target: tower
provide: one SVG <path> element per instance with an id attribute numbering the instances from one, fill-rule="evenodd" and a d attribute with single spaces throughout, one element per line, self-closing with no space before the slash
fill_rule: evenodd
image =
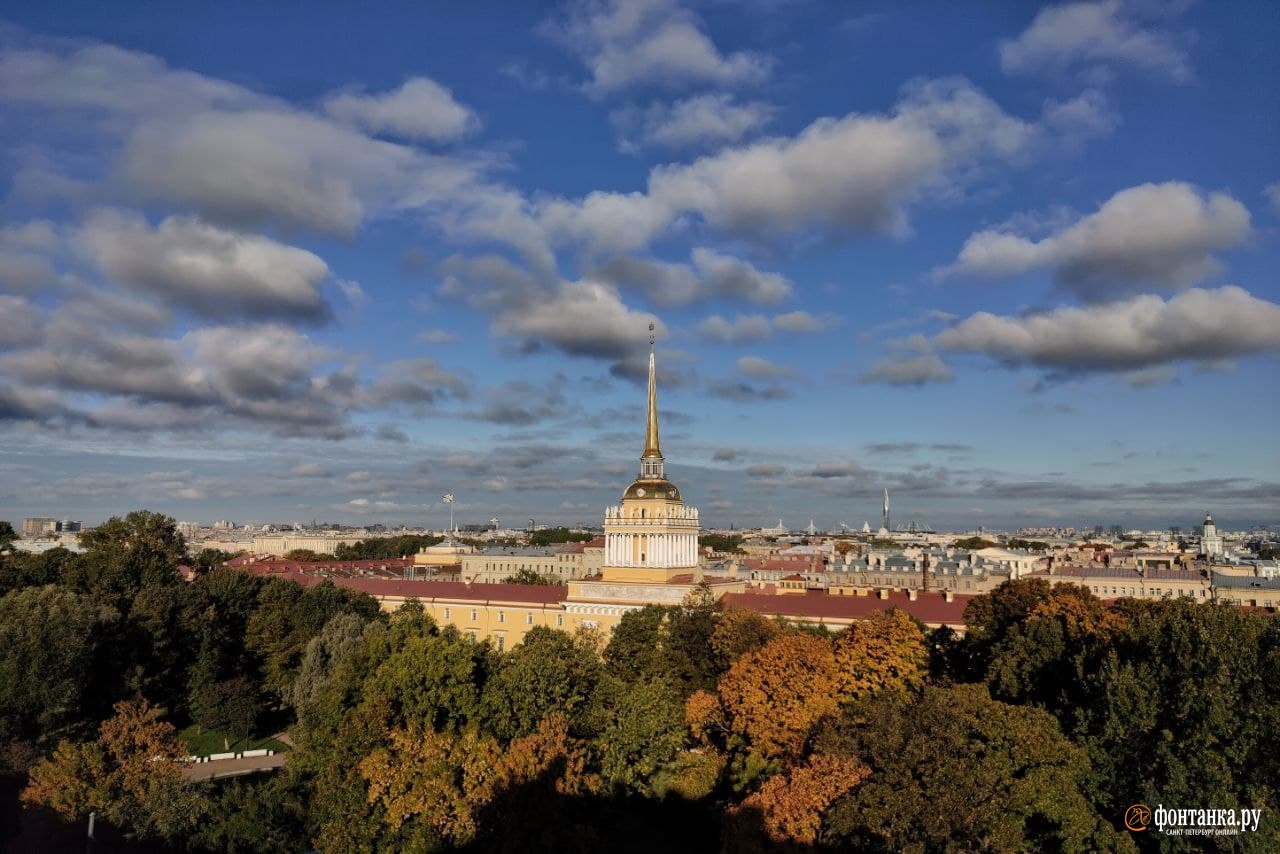
<path id="1" fill-rule="evenodd" d="M 1222 537 L 1217 533 L 1216 526 L 1211 515 L 1207 513 L 1202 529 L 1201 546 L 1201 553 L 1209 557 L 1224 554 Z"/>
<path id="2" fill-rule="evenodd" d="M 624 491 L 620 504 L 606 508 L 604 523 L 606 539 L 603 580 L 614 582 L 669 582 L 678 575 L 695 573 L 698 566 L 698 539 L 699 521 L 697 509 L 684 505 L 680 492 L 665 476 L 664 459 L 660 447 L 654 343 L 654 325 L 650 324 L 650 346 L 645 439 L 638 478 Z"/>
<path id="3" fill-rule="evenodd" d="M 883 522 L 882 527 L 887 531 L 891 531 L 891 525 L 889 503 L 889 491 L 885 487 L 883 497 Z"/>

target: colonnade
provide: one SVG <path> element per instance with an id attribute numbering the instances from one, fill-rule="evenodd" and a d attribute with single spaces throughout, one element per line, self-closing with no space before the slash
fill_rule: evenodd
<path id="1" fill-rule="evenodd" d="M 692 567 L 697 565 L 697 533 L 655 533 L 649 534 L 627 533 L 608 533 L 606 541 L 606 566 Z"/>

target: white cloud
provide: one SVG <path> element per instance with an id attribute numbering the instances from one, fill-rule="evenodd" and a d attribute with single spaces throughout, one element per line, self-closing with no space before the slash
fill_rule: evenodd
<path id="1" fill-rule="evenodd" d="M 646 107 L 628 107 L 612 112 L 610 118 L 619 134 L 621 151 L 632 153 L 644 147 L 660 147 L 679 149 L 735 143 L 767 123 L 776 110 L 772 105 L 759 101 L 740 103 L 729 93 L 716 93 L 696 96 L 671 103 L 655 102 Z"/>
<path id="2" fill-rule="evenodd" d="M 592 271 L 592 275 L 619 286 L 639 291 L 661 306 L 678 307 L 697 301 L 718 297 L 744 300 L 755 304 L 770 305 L 783 301 L 793 294 L 795 288 L 787 278 L 779 274 L 759 270 L 748 262 L 704 247 L 697 247 L 691 251 L 691 264 L 675 263 L 627 257 L 615 258 Z"/>
<path id="3" fill-rule="evenodd" d="M 1077 2 L 1048 7 L 1039 12 L 1028 28 L 1016 38 L 1002 42 L 999 50 L 1002 69 L 1009 74 L 1041 70 L 1062 71 L 1083 68 L 1087 70 L 1117 66 L 1131 66 L 1181 82 L 1189 80 L 1192 74 L 1189 59 L 1173 33 L 1150 26 L 1144 26 L 1117 0 L 1102 0 L 1102 2 Z"/>
<path id="4" fill-rule="evenodd" d="M 342 92 L 325 99 L 324 108 L 332 116 L 361 126 L 374 133 L 387 133 L 406 138 L 440 141 L 455 140 L 476 129 L 479 123 L 473 112 L 456 101 L 449 89 L 428 78 L 414 77 L 407 80 L 397 89 L 383 94 L 369 95 Z"/>
<path id="5" fill-rule="evenodd" d="M 1276 182 L 1267 186 L 1264 190 L 1264 194 L 1269 202 L 1273 212 L 1280 217 L 1280 182 Z"/>
<path id="6" fill-rule="evenodd" d="M 362 286 L 357 281 L 344 279 L 339 279 L 336 283 L 339 289 L 350 306 L 354 309 L 358 310 L 364 307 L 368 303 L 368 298 Z"/>
<path id="7" fill-rule="evenodd" d="M 552 294 L 510 307 L 495 318 L 494 329 L 498 335 L 513 337 L 526 346 L 548 344 L 570 355 L 620 360 L 648 342 L 648 323 L 655 323 L 660 334 L 665 330 L 657 317 L 649 313 L 636 311 L 626 306 L 612 287 L 594 282 L 563 282 Z"/>
<path id="8" fill-rule="evenodd" d="M 950 382 L 954 376 L 950 368 L 935 354 L 926 354 L 893 356 L 878 362 L 858 378 L 862 383 L 878 383 L 899 386 L 920 386 L 935 382 Z"/>
<path id="9" fill-rule="evenodd" d="M 965 80 L 950 79 L 912 83 L 891 115 L 850 114 L 842 118 L 819 118 L 794 137 L 774 138 L 724 150 L 689 163 L 659 166 L 649 173 L 647 192 L 618 193 L 594 192 L 579 201 L 559 199 L 537 203 L 529 212 L 552 243 L 582 242 L 592 252 L 625 252 L 641 248 L 686 214 L 695 215 L 709 225 L 725 232 L 775 242 L 785 235 L 806 231 L 837 237 L 871 233 L 904 233 L 907 225 L 905 206 L 931 191 L 951 195 L 986 161 L 1022 159 L 1041 139 L 1040 127 L 1010 116 Z"/>
<path id="10" fill-rule="evenodd" d="M 107 45 L 87 45 L 59 53 L 42 49 L 10 50 L 0 55 L 0 101 L 68 108 L 87 108 L 111 113 L 137 116 L 211 107 L 241 108 L 262 103 L 264 99 L 243 87 L 188 71 L 171 69 L 160 58 Z"/>
<path id="11" fill-rule="evenodd" d="M 40 339 L 43 314 L 40 309 L 23 297 L 0 294 L 0 351 L 7 349 L 33 344 Z"/>
<path id="12" fill-rule="evenodd" d="M 792 333 L 812 333 L 823 332 L 839 324 L 839 320 L 836 316 L 828 314 L 818 317 L 806 311 L 798 310 L 778 315 L 773 318 L 773 325 L 778 331 Z"/>
<path id="13" fill-rule="evenodd" d="M 1119 126 L 1121 119 L 1119 114 L 1111 105 L 1106 95 L 1096 89 L 1088 89 L 1075 97 L 1064 101 L 1048 101 L 1042 112 L 1042 124 L 1058 138 L 1076 142 L 1091 137 L 1107 136 Z"/>
<path id="14" fill-rule="evenodd" d="M 426 153 L 412 147 L 373 138 L 343 122 L 297 108 L 281 100 L 193 72 L 171 69 L 157 57 L 107 46 L 67 47 L 58 49 L 0 50 L 0 103 L 75 117 L 79 132 L 98 134 L 100 150 L 115 160 L 112 190 L 132 197 L 192 206 L 205 218 L 237 226 L 281 224 L 349 235 L 368 217 L 455 200 L 463 187 L 473 187 L 486 163 Z M 401 99 L 394 96 L 385 110 L 365 103 L 370 118 L 390 122 Z M 25 167 L 44 168 L 46 158 L 36 155 Z M 418 89 L 410 86 L 406 99 L 413 100 Z"/>
<path id="15" fill-rule="evenodd" d="M 329 308 L 320 295 L 319 286 L 329 273 L 326 263 L 313 253 L 279 243 L 264 236 L 228 231 L 188 217 L 169 217 L 153 228 L 139 215 L 102 209 L 89 217 L 77 239 L 85 252 L 103 272 L 117 282 L 154 295 L 206 317 L 283 317 L 317 320 L 329 317 Z"/>
<path id="16" fill-rule="evenodd" d="M 698 331 L 703 335 L 721 343 L 731 344 L 765 339 L 773 333 L 769 319 L 762 315 L 738 315 L 731 321 L 719 315 L 713 315 L 702 321 L 698 326 Z"/>
<path id="17" fill-rule="evenodd" d="M 697 327 L 698 332 L 718 342 L 730 344 L 762 340 L 770 337 L 776 332 L 792 334 L 805 334 L 821 332 L 838 325 L 838 319 L 831 315 L 817 317 L 805 311 L 793 311 L 777 315 L 772 318 L 759 314 L 737 315 L 731 320 L 719 315 L 713 315 L 703 320 Z"/>
<path id="18" fill-rule="evenodd" d="M 1154 295 L 1139 295 L 1123 301 L 1083 307 L 1063 307 L 1023 317 L 1009 317 L 980 312 L 939 333 L 933 340 L 937 347 L 946 351 L 982 353 L 1009 367 L 1036 367 L 1053 376 L 1095 372 L 1134 372 L 1184 361 L 1208 364 L 1244 356 L 1280 352 L 1280 305 L 1256 297 L 1236 285 L 1213 289 L 1191 289 L 1166 300 Z"/>
<path id="19" fill-rule="evenodd" d="M 969 237 L 953 266 L 936 272 L 943 276 L 956 273 L 996 276 L 1015 275 L 1039 268 L 1051 269 L 1059 283 L 1089 299 L 1108 298 L 1130 292 L 1138 285 L 1152 284 L 1175 289 L 1195 284 L 1221 268 L 1211 252 L 1239 245 L 1251 234 L 1249 210 L 1226 193 L 1205 194 L 1187 183 L 1170 182 L 1162 184 L 1145 184 L 1118 192 L 1097 210 L 1037 242 L 1009 231 L 982 231 Z"/>
<path id="20" fill-rule="evenodd" d="M 768 75 L 769 61 L 764 57 L 746 51 L 723 55 L 703 31 L 696 17 L 673 0 L 591 0 L 578 3 L 555 33 L 568 49 L 580 56 L 591 76 L 585 87 L 595 97 L 638 85 L 681 87 L 696 84 L 733 85 L 760 81 Z"/>
<path id="21" fill-rule="evenodd" d="M 423 344 L 434 345 L 446 345 L 456 343 L 461 339 L 456 333 L 451 331 L 442 329 L 431 329 L 422 331 L 416 336 L 416 340 Z"/>
<path id="22" fill-rule="evenodd" d="M 743 375 L 753 379 L 762 380 L 774 380 L 794 377 L 796 372 L 789 367 L 776 364 L 767 359 L 757 356 L 742 356 L 736 362 L 736 368 Z"/>

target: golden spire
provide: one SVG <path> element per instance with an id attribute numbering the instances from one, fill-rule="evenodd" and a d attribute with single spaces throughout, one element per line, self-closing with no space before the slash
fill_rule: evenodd
<path id="1" fill-rule="evenodd" d="M 655 361 L 654 350 L 654 335 L 655 325 L 652 321 L 649 325 L 650 337 L 650 344 L 646 433 L 645 447 L 642 458 L 653 458 L 662 459 L 659 440 Z"/>

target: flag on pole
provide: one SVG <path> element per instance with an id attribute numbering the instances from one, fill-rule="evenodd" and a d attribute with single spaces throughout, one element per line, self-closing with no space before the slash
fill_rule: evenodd
<path id="1" fill-rule="evenodd" d="M 443 503 L 450 504 L 454 502 L 454 495 L 451 493 L 446 493 L 442 498 Z"/>

